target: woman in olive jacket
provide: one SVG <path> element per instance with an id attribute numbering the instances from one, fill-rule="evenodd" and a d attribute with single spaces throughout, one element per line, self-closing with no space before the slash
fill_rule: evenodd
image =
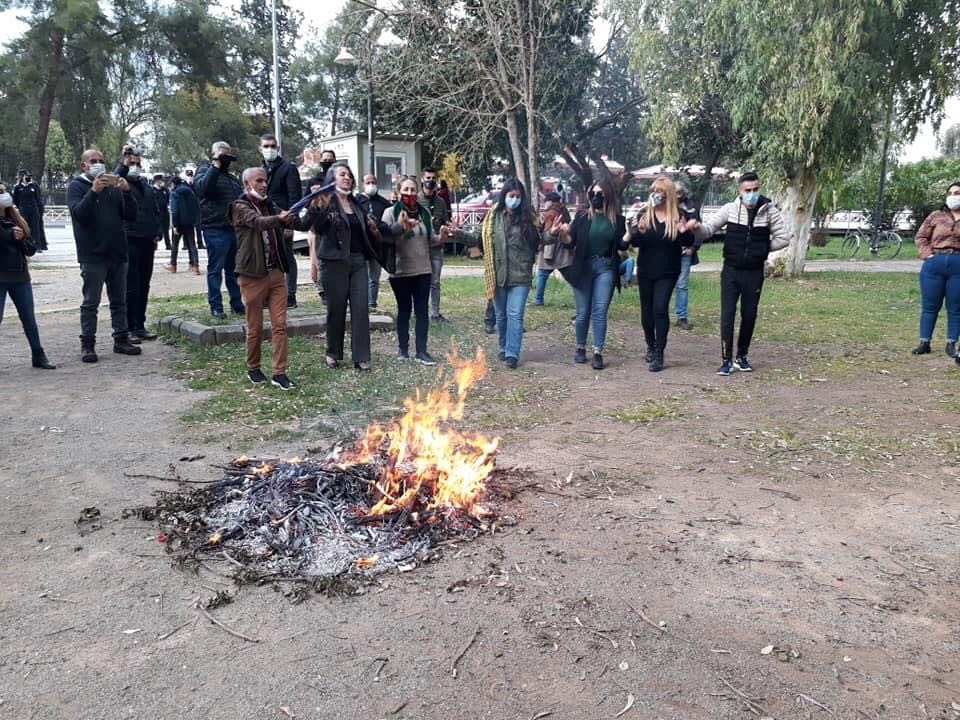
<path id="1" fill-rule="evenodd" d="M 50 363 L 40 342 L 38 327 L 35 318 L 32 286 L 26 258 L 35 254 L 37 248 L 30 236 L 30 227 L 13 205 L 13 198 L 4 185 L 0 184 L 0 322 L 2 320 L 6 298 L 8 294 L 15 306 L 32 353 L 32 364 L 34 368 L 55 369 L 55 365 Z"/>
<path id="2" fill-rule="evenodd" d="M 326 328 L 326 365 L 330 368 L 338 367 L 343 360 L 347 308 L 349 304 L 351 321 L 351 348 L 354 367 L 361 372 L 369 372 L 371 355 L 368 298 L 368 281 L 367 260 L 376 259 L 377 231 L 375 221 L 367 215 L 353 194 L 356 179 L 347 164 L 339 163 L 328 169 L 324 184 L 335 183 L 334 192 L 320 195 L 320 212 L 313 226 L 315 241 L 311 248 L 312 262 L 320 261 L 320 273 L 327 303 Z"/>

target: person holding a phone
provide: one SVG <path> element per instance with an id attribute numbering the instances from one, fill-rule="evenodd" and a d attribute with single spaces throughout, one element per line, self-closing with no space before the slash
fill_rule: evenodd
<path id="1" fill-rule="evenodd" d="M 141 348 L 130 342 L 126 303 L 128 252 L 125 224 L 136 219 L 137 204 L 125 179 L 105 172 L 104 153 L 92 147 L 81 154 L 80 173 L 71 180 L 67 189 L 67 199 L 82 277 L 82 302 L 80 308 L 81 361 L 93 364 L 99 360 L 95 349 L 98 310 L 104 285 L 108 294 L 115 353 L 126 355 L 140 355 Z"/>

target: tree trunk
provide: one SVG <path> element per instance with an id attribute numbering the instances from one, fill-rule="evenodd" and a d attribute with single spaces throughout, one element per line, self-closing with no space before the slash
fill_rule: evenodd
<path id="1" fill-rule="evenodd" d="M 536 118 L 532 114 L 528 113 L 527 128 L 527 155 L 528 167 L 527 174 L 530 182 L 526 186 L 530 203 L 533 208 L 539 208 L 539 193 L 540 189 L 539 180 L 539 169 L 538 165 L 540 137 Z"/>
<path id="2" fill-rule="evenodd" d="M 45 170 L 45 154 L 50 122 L 57 93 L 57 89 L 62 75 L 64 63 L 64 43 L 65 35 L 64 30 L 55 27 L 51 36 L 51 53 L 49 59 L 50 65 L 39 103 L 37 134 L 35 138 L 33 168 L 34 177 L 43 178 Z"/>
<path id="3" fill-rule="evenodd" d="M 791 236 L 791 244 L 785 249 L 771 254 L 769 261 L 776 266 L 781 257 L 783 260 L 783 273 L 787 278 L 796 276 L 803 272 L 809 241 L 809 236 L 813 218 L 817 186 L 813 168 L 802 167 L 791 178 L 780 206 L 783 219 Z"/>
<path id="4" fill-rule="evenodd" d="M 513 109 L 506 112 L 506 122 L 510 147 L 512 156 L 513 168 L 516 175 L 517 179 L 524 183 L 525 187 L 530 187 L 526 180 L 527 169 L 527 165 L 524 159 L 520 138 L 519 127 L 517 122 L 516 113 Z"/>

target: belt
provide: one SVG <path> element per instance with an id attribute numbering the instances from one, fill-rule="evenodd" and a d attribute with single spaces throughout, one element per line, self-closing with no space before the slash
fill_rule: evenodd
<path id="1" fill-rule="evenodd" d="M 937 248 L 932 251 L 933 254 L 944 255 L 960 254 L 960 248 Z"/>

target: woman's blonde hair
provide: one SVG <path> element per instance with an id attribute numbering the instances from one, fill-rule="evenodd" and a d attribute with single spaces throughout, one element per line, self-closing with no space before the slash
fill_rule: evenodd
<path id="1" fill-rule="evenodd" d="M 664 196 L 663 206 L 666 214 L 665 227 L 665 235 L 671 240 L 676 240 L 678 233 L 679 212 L 677 202 L 676 186 L 672 179 L 661 175 L 654 179 L 650 187 L 650 193 L 657 192 Z M 648 200 L 645 215 L 645 227 L 653 227 L 655 222 L 655 207 L 653 202 Z"/>
<path id="2" fill-rule="evenodd" d="M 30 236 L 30 227 L 14 205 L 8 208 L 6 208 L 1 212 L 6 216 L 23 230 L 25 238 Z M 4 183 L 0 183 L 0 193 L 10 192 Z"/>

